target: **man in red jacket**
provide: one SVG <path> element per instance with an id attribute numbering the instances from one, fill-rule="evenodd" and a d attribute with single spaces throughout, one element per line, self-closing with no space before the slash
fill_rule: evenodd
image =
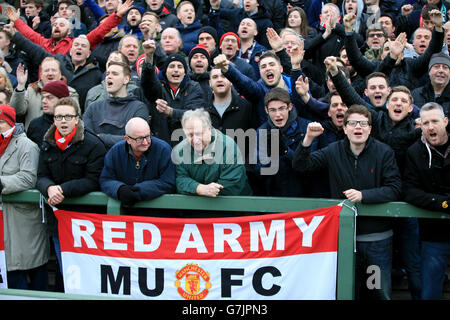
<path id="1" fill-rule="evenodd" d="M 72 46 L 73 38 L 69 37 L 71 30 L 70 22 L 64 18 L 57 18 L 52 25 L 52 37 L 48 39 L 36 32 L 20 19 L 19 12 L 10 7 L 9 6 L 5 13 L 19 32 L 33 42 L 43 47 L 48 52 L 54 55 L 58 53 L 67 54 L 70 50 Z M 87 35 L 92 50 L 102 41 L 107 33 L 113 28 L 119 24 L 123 17 L 132 6 L 134 0 L 128 0 L 122 4 L 119 4 L 117 11 L 108 17 L 105 22 L 100 25 L 89 33 Z"/>

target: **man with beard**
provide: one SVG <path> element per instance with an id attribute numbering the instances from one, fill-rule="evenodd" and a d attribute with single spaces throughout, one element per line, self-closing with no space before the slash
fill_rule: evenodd
<path id="1" fill-rule="evenodd" d="M 423 106 L 420 113 L 422 133 L 422 137 L 413 144 L 407 151 L 406 167 L 403 188 L 403 194 L 406 201 L 423 209 L 440 212 L 445 216 L 449 214 L 450 188 L 450 167 L 449 163 L 450 145 L 448 119 L 444 114 L 442 107 L 433 101 Z M 421 300 L 437 300 L 442 298 L 443 286 L 450 256 L 450 240 L 448 232 L 450 225 L 447 219 L 425 219 L 419 219 L 419 226 L 421 241 L 421 283 L 422 287 Z"/>
<path id="2" fill-rule="evenodd" d="M 70 22 L 64 18 L 57 18 L 52 25 L 52 36 L 50 39 L 46 39 L 26 25 L 19 17 L 19 13 L 10 7 L 6 9 L 6 14 L 18 31 L 33 42 L 39 45 L 52 54 L 62 53 L 63 54 L 67 54 L 72 46 L 73 38 L 68 37 L 71 35 Z M 116 12 L 109 16 L 105 22 L 86 35 L 87 37 L 92 49 L 103 40 L 104 36 L 114 27 L 118 25 L 122 18 L 131 7 L 132 5 L 132 0 L 127 0 L 124 4 L 120 4 Z"/>
<path id="3" fill-rule="evenodd" d="M 112 61 L 108 63 L 105 80 L 106 88 L 110 96 L 108 99 L 95 101 L 89 104 L 83 116 L 86 128 L 92 131 L 102 139 L 108 149 L 112 147 L 117 142 L 122 140 L 125 133 L 125 125 L 132 117 L 140 117 L 147 121 L 149 115 L 148 110 L 146 105 L 135 97 L 127 94 L 127 86 L 130 81 L 131 75 L 129 67 L 123 63 Z"/>
<path id="4" fill-rule="evenodd" d="M 85 34 L 73 39 L 71 49 L 68 55 L 57 54 L 53 55 L 46 51 L 41 47 L 22 36 L 20 33 L 16 33 L 12 39 L 16 46 L 29 55 L 34 64 L 38 65 L 47 57 L 53 57 L 59 60 L 63 66 L 64 75 L 69 86 L 73 87 L 77 92 L 79 96 L 78 100 L 80 104 L 81 112 L 84 112 L 84 106 L 87 93 L 91 88 L 99 84 L 102 79 L 102 74 L 97 64 L 90 56 L 90 44 Z"/>
<path id="5" fill-rule="evenodd" d="M 126 18 L 127 23 L 124 27 L 125 33 L 127 34 L 131 34 L 135 36 L 139 39 L 142 37 L 142 33 L 139 26 L 142 20 L 142 17 L 145 12 L 144 8 L 136 6 L 133 6 L 128 12 Z"/>
<path id="6" fill-rule="evenodd" d="M 366 45 L 366 49 L 363 55 L 370 61 L 375 60 L 382 61 L 381 55 L 382 49 L 384 42 L 388 39 L 386 31 L 382 28 L 380 24 L 373 24 L 367 28 L 366 35 L 366 39 L 365 43 Z"/>
<path id="7" fill-rule="evenodd" d="M 301 108 L 296 104 L 295 106 L 299 112 L 300 116 L 312 121 L 319 122 L 324 129 L 323 133 L 317 139 L 317 149 L 321 149 L 326 147 L 330 144 L 344 138 L 345 136 L 343 129 L 344 124 L 343 119 L 348 108 L 337 91 L 331 91 L 329 95 L 329 103 L 319 101 L 309 95 L 309 82 L 308 78 L 299 77 L 295 83 L 296 88 L 293 96 L 299 95 L 303 101 L 307 101 Z M 330 198 L 329 176 L 325 171 L 310 173 L 313 178 L 309 179 L 309 191 L 308 196 L 316 198 Z"/>
<path id="8" fill-rule="evenodd" d="M 363 95 L 365 87 L 365 80 L 359 75 L 355 69 L 351 64 L 348 58 L 347 53 L 345 46 L 343 47 L 342 47 L 339 53 L 339 58 L 343 61 L 344 65 L 347 69 L 349 72 L 350 80 L 358 94 Z"/>
<path id="9" fill-rule="evenodd" d="M 416 127 L 415 121 L 412 115 L 413 107 L 413 99 L 409 89 L 404 86 L 396 86 L 391 89 L 386 104 L 386 108 L 369 109 L 372 116 L 372 131 L 371 135 L 375 138 L 389 145 L 394 150 L 396 161 L 402 176 L 404 176 L 407 149 L 420 137 L 421 130 Z M 395 243 L 398 247 L 399 256 L 403 264 L 407 274 L 409 289 L 413 299 L 419 299 L 421 290 L 420 277 L 420 255 L 419 242 L 418 223 L 417 219 L 411 218 L 396 220 L 393 225 L 396 239 Z M 343 78 L 337 71 L 335 57 L 329 57 L 325 62 L 334 82 L 344 101 L 348 104 L 364 104 L 364 100 L 357 95 L 353 88 L 345 82 Z"/>
<path id="10" fill-rule="evenodd" d="M 54 17 L 67 19 L 70 23 L 72 27 L 71 34 L 73 37 L 77 37 L 82 34 L 87 34 L 87 26 L 81 22 L 80 17 L 75 14 L 72 9 L 76 5 L 70 0 L 59 0 L 57 6 L 57 11 Z"/>

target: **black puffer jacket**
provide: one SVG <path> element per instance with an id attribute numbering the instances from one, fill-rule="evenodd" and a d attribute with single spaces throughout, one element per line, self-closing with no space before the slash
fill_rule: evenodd
<path id="1" fill-rule="evenodd" d="M 54 135 L 56 128 L 53 124 L 44 136 L 44 141 L 40 147 L 40 153 L 38 171 L 37 189 L 46 197 L 48 197 L 47 190 L 49 186 L 56 185 L 60 185 L 63 191 L 64 197 L 68 198 L 81 196 L 90 192 L 100 190 L 98 180 L 102 170 L 106 149 L 102 141 L 95 135 L 84 129 L 83 121 L 79 120 L 76 132 L 69 147 L 62 151 L 56 144 Z M 51 210 L 46 210 L 47 214 L 47 222 L 50 233 L 56 234 L 56 221 Z M 63 208 L 61 205 L 57 208 Z"/>

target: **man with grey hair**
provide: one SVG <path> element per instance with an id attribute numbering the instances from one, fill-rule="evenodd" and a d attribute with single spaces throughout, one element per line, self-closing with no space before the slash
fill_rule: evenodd
<path id="1" fill-rule="evenodd" d="M 183 55 L 185 55 L 183 52 L 182 47 L 183 49 L 183 44 L 181 36 L 178 30 L 174 28 L 170 27 L 167 27 L 161 34 L 161 38 L 160 43 L 163 50 L 167 55 L 175 53 L 179 53 Z"/>
<path id="2" fill-rule="evenodd" d="M 441 52 L 432 55 L 428 68 L 428 75 L 430 80 L 424 86 L 416 88 L 411 92 L 414 99 L 414 103 L 420 108 L 427 102 L 435 102 L 441 104 L 444 110 L 444 112 L 448 117 L 448 113 L 450 106 L 450 86 L 448 85 L 450 78 L 450 59 L 449 55 Z"/>
<path id="3" fill-rule="evenodd" d="M 449 206 L 450 198 L 450 145 L 448 119 L 444 114 L 442 106 L 434 102 L 426 103 L 421 109 L 420 114 L 422 133 L 422 138 L 418 140 L 408 149 L 403 186 L 403 192 L 405 201 L 424 209 L 450 214 Z M 422 288 L 421 299 L 441 299 L 446 270 L 450 259 L 450 221 L 443 219 L 439 220 L 427 219 L 419 219 L 419 227 L 421 239 L 421 282 Z"/>
<path id="4" fill-rule="evenodd" d="M 136 36 L 131 34 L 126 34 L 128 35 L 123 36 L 119 43 L 118 47 L 118 51 L 119 51 L 127 57 L 131 71 L 131 82 L 137 85 L 141 84 L 140 83 L 140 78 L 137 71 L 136 62 L 138 58 L 139 54 L 139 40 Z"/>
<path id="5" fill-rule="evenodd" d="M 216 197 L 220 195 L 253 195 L 247 179 L 246 171 L 240 150 L 232 138 L 228 137 L 212 127 L 209 113 L 202 108 L 198 109 L 186 111 L 182 118 L 182 127 L 185 137 L 174 149 L 172 155 L 172 159 L 176 166 L 176 184 L 178 193 L 190 195 L 197 195 L 211 197 Z"/>
<path id="6" fill-rule="evenodd" d="M 100 182 L 101 190 L 109 196 L 120 201 L 125 205 L 132 206 L 136 201 L 150 200 L 167 193 L 175 193 L 175 167 L 171 160 L 171 147 L 165 142 L 155 137 L 150 137 L 150 128 L 146 120 L 138 117 L 129 119 L 125 127 L 125 135 L 123 140 L 115 144 L 108 152 L 105 157 L 104 166 L 100 178 Z"/>

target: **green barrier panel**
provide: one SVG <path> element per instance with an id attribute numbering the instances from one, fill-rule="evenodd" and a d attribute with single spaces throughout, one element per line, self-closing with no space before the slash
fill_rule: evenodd
<path id="1" fill-rule="evenodd" d="M 135 208 L 144 208 L 213 211 L 227 211 L 247 213 L 252 212 L 260 214 L 269 213 L 297 211 L 322 208 L 339 204 L 343 200 L 328 199 L 269 197 L 244 197 L 236 196 L 212 198 L 174 194 L 168 194 L 150 201 L 143 201 L 136 204 Z M 339 233 L 337 288 L 337 300 L 354 300 L 354 266 L 355 260 L 354 256 L 355 208 L 360 216 L 382 216 L 396 218 L 416 217 L 421 218 L 450 218 L 450 215 L 421 209 L 403 202 L 394 202 L 368 205 L 360 204 L 354 204 L 345 200 L 340 214 Z M 64 200 L 64 204 L 105 206 L 107 214 L 121 214 L 122 209 L 120 201 L 110 198 L 102 192 L 93 192 L 83 196 Z M 0 291 L 0 295 L 8 291 L 12 295 L 47 298 L 64 299 L 102 299 L 102 297 L 94 297 L 82 296 L 70 297 L 64 294 L 30 291 L 4 289 Z M 14 202 L 39 203 L 40 193 L 35 189 L 8 195 L 3 195 L 3 202 Z"/>

